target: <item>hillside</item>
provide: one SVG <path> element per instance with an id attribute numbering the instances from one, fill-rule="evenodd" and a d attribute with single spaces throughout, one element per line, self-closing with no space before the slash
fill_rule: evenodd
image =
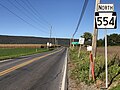
<path id="1" fill-rule="evenodd" d="M 0 44 L 46 44 L 48 42 L 52 42 L 54 45 L 55 41 L 55 38 L 50 38 L 52 39 L 41 37 L 36 37 L 22 36 L 12 36 L 0 35 Z M 66 38 L 56 38 L 56 44 L 58 44 L 64 46 L 69 46 L 70 42 L 70 39 Z"/>

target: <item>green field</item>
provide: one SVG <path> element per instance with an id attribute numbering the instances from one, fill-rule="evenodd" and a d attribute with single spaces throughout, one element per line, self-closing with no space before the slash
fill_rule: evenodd
<path id="1" fill-rule="evenodd" d="M 9 59 L 18 57 L 32 54 L 38 53 L 50 51 L 48 49 L 42 48 L 0 48 L 0 60 Z"/>

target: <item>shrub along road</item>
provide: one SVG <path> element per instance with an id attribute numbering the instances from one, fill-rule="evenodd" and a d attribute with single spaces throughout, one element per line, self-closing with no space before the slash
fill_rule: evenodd
<path id="1" fill-rule="evenodd" d="M 80 87 L 82 89 L 80 90 L 97 90 L 97 88 L 100 89 L 101 87 L 105 87 L 105 65 L 104 56 L 103 52 L 104 54 L 104 48 L 102 52 L 101 50 L 102 47 L 100 47 L 100 51 L 98 48 L 98 52 L 95 62 L 95 74 L 96 80 L 95 82 L 91 80 L 89 80 L 89 52 L 88 52 L 84 49 L 85 50 L 81 50 L 80 58 L 78 58 L 78 50 L 77 48 L 72 50 L 72 49 L 69 50 L 70 55 L 70 59 L 68 64 L 69 74 L 70 80 L 73 80 L 73 81 L 69 81 L 72 82 L 74 81 L 76 83 L 76 88 L 78 88 L 74 90 L 79 90 Z M 110 48 L 108 54 L 108 83 L 109 89 L 113 88 L 115 86 L 120 85 L 120 59 L 118 55 L 119 54 L 115 54 L 119 51 L 118 49 L 117 51 L 118 47 L 114 48 L 116 47 L 108 47 Z M 74 89 L 75 85 L 75 83 L 73 86 Z M 110 51 L 111 49 L 111 53 Z M 83 84 L 84 82 L 84 86 Z M 116 50 L 116 53 L 115 51 Z M 86 86 L 86 89 L 85 88 Z"/>

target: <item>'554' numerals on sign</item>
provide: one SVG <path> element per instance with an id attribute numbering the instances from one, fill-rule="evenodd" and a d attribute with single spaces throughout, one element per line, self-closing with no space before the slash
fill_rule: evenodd
<path id="1" fill-rule="evenodd" d="M 116 27 L 116 13 L 115 12 L 111 13 L 102 13 L 96 12 L 95 15 L 95 28 L 98 29 L 106 29 L 104 28 L 109 29 L 115 29 Z"/>

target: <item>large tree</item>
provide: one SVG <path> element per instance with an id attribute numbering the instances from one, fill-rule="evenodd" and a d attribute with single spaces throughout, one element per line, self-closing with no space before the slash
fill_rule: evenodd
<path id="1" fill-rule="evenodd" d="M 92 41 L 92 34 L 88 32 L 86 32 L 82 35 L 84 36 L 80 36 L 84 38 L 85 38 L 85 45 L 91 45 Z"/>
<path id="2" fill-rule="evenodd" d="M 109 35 L 108 36 L 108 45 L 114 46 L 112 45 L 120 45 L 120 35 L 118 34 L 111 34 Z"/>
<path id="3" fill-rule="evenodd" d="M 104 46 L 104 39 L 100 39 L 98 40 L 97 41 L 97 46 Z"/>
<path id="4" fill-rule="evenodd" d="M 120 47 L 120 34 L 109 34 L 111 35 L 107 35 L 108 45 L 109 46 L 118 46 L 119 45 Z M 105 41 L 105 37 L 104 39 L 100 39 L 97 41 L 97 45 L 100 46 L 104 46 Z"/>
<path id="5" fill-rule="evenodd" d="M 85 32 L 82 37 L 85 38 L 85 41 L 91 41 L 92 39 L 92 34 L 88 32 Z"/>

